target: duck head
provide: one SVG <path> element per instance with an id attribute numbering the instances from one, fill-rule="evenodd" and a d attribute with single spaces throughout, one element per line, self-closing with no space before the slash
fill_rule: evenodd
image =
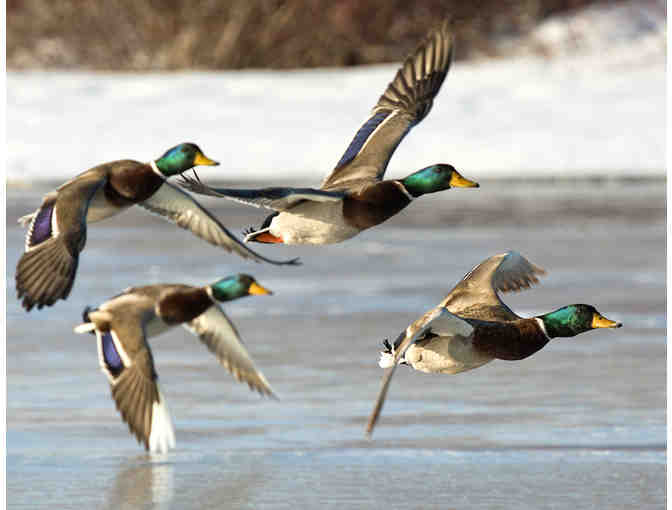
<path id="1" fill-rule="evenodd" d="M 165 152 L 160 158 L 155 161 L 157 167 L 166 178 L 186 171 L 197 165 L 206 165 L 211 166 L 218 165 L 219 163 L 206 157 L 198 146 L 192 143 L 182 143 Z"/>
<path id="2" fill-rule="evenodd" d="M 451 165 L 446 164 L 437 164 L 421 169 L 400 181 L 412 196 L 417 197 L 427 193 L 431 193 L 456 187 L 479 187 L 478 183 L 465 178 Z"/>
<path id="3" fill-rule="evenodd" d="M 250 295 L 268 295 L 273 293 L 259 284 L 252 276 L 245 274 L 237 274 L 219 280 L 210 286 L 213 298 L 219 301 L 228 301 Z"/>
<path id="4" fill-rule="evenodd" d="M 623 327 L 621 323 L 606 318 L 599 313 L 593 306 L 585 304 L 573 304 L 549 313 L 538 317 L 543 323 L 547 334 L 550 338 L 561 337 L 572 337 L 584 332 L 594 329 L 601 328 L 618 328 Z"/>

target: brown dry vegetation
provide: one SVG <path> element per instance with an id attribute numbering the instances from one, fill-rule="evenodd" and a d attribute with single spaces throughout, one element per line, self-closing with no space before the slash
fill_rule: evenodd
<path id="1" fill-rule="evenodd" d="M 286 68 L 353 65 L 400 60 L 427 31 L 429 27 L 446 17 L 453 18 L 459 51 L 458 58 L 494 52 L 492 41 L 500 36 L 524 34 L 549 14 L 588 4 L 596 0 L 231 0 L 143 0 L 7 0 L 7 61 L 9 69 L 44 68 L 123 70 L 221 69 L 259 67 Z"/>

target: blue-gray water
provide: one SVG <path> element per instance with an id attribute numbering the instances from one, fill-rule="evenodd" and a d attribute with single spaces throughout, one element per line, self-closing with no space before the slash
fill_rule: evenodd
<path id="1" fill-rule="evenodd" d="M 279 258 L 301 255 L 304 265 L 295 269 L 248 263 L 215 248 L 138 209 L 90 227 L 71 298 L 51 308 L 25 314 L 18 304 L 13 287 L 14 268 L 23 247 L 23 233 L 15 219 L 37 207 L 43 190 L 9 190 L 7 204 L 7 508 L 248 508 L 252 509 L 373 508 L 576 509 L 665 508 L 665 183 L 578 182 L 525 184 L 495 181 L 478 190 L 454 190 L 419 200 L 394 219 L 341 245 L 316 248 L 254 246 L 265 254 Z M 99 369 L 93 336 L 72 333 L 86 304 L 96 305 L 130 285 L 163 282 L 205 283 L 238 271 L 250 272 L 276 295 L 250 297 L 225 307 L 280 400 L 263 400 L 235 381 L 196 339 L 181 327 L 151 341 L 157 369 L 176 427 L 177 449 L 165 455 L 147 456 L 122 423 L 110 397 L 107 380 Z M 364 426 L 378 390 L 382 372 L 375 363 L 382 338 L 393 337 L 423 311 L 436 304 L 462 275 L 485 257 L 514 248 L 550 272 L 538 288 L 504 298 L 515 310 L 531 315 L 576 302 L 593 303 L 605 316 L 624 322 L 623 329 L 590 332 L 572 339 L 559 339 L 522 362 L 498 361 L 457 376 L 433 376 L 399 368 L 373 440 L 364 440 Z M 219 218 L 234 231 L 264 218 L 264 211 L 207 200 Z"/>

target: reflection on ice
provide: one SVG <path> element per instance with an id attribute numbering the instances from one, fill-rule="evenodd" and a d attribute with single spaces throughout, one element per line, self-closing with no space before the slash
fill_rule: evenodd
<path id="1" fill-rule="evenodd" d="M 137 505 L 143 507 L 149 504 L 158 505 L 152 508 L 163 509 L 168 509 L 174 496 L 174 467 L 168 458 L 169 454 L 151 454 L 136 457 L 120 466 L 113 485 L 105 494 L 105 508 L 118 510 Z"/>

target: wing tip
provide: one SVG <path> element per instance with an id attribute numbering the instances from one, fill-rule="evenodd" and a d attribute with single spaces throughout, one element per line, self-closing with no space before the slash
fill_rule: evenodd
<path id="1" fill-rule="evenodd" d="M 493 256 L 502 258 L 502 262 L 495 268 L 494 273 L 498 272 L 505 261 L 512 263 L 515 267 L 517 265 L 522 266 L 523 273 L 519 279 L 515 281 L 505 282 L 499 290 L 503 292 L 518 292 L 529 288 L 540 283 L 538 276 L 544 276 L 549 273 L 543 268 L 531 262 L 519 252 L 515 250 L 509 250 L 501 254 Z M 516 262 L 511 262 L 512 258 Z"/>
<path id="2" fill-rule="evenodd" d="M 52 306 L 60 299 L 65 300 L 69 295 L 73 286 L 78 264 L 78 256 L 72 256 L 61 239 L 56 238 L 47 241 L 24 252 L 17 264 L 15 279 L 15 285 L 18 299 L 22 299 L 22 307 L 29 312 L 35 306 L 38 310 L 46 306 Z"/>
<path id="3" fill-rule="evenodd" d="M 303 264 L 299 256 L 288 260 L 282 261 L 267 258 L 258 254 L 251 250 L 249 251 L 253 254 L 253 260 L 258 263 L 262 263 L 263 262 L 278 266 L 302 266 Z"/>
<path id="4" fill-rule="evenodd" d="M 300 257 L 296 257 L 294 258 L 289 260 L 281 263 L 283 264 L 280 265 L 299 266 L 303 265 L 303 263 L 301 261 Z"/>
<path id="5" fill-rule="evenodd" d="M 450 18 L 446 18 L 427 33 L 414 50 L 407 55 L 399 69 L 374 108 L 374 112 L 390 109 L 401 109 L 414 117 L 416 123 L 420 122 L 431 110 L 434 99 L 438 93 L 451 66 L 454 54 L 454 39 L 452 31 L 452 22 Z"/>
<path id="6" fill-rule="evenodd" d="M 256 390 L 262 397 L 266 397 L 272 400 L 279 401 L 281 400 L 273 390 L 270 385 L 266 382 L 266 386 L 260 387 L 254 387 L 250 384 L 250 388 Z"/>
<path id="7" fill-rule="evenodd" d="M 366 429 L 365 428 L 365 433 L 364 435 L 366 440 L 372 440 L 373 438 L 373 430 L 375 426 L 375 425 L 368 423 Z"/>
<path id="8" fill-rule="evenodd" d="M 530 263 L 532 267 L 533 272 L 536 274 L 543 275 L 547 275 L 548 273 L 545 269 L 535 264 L 531 263 Z"/>

